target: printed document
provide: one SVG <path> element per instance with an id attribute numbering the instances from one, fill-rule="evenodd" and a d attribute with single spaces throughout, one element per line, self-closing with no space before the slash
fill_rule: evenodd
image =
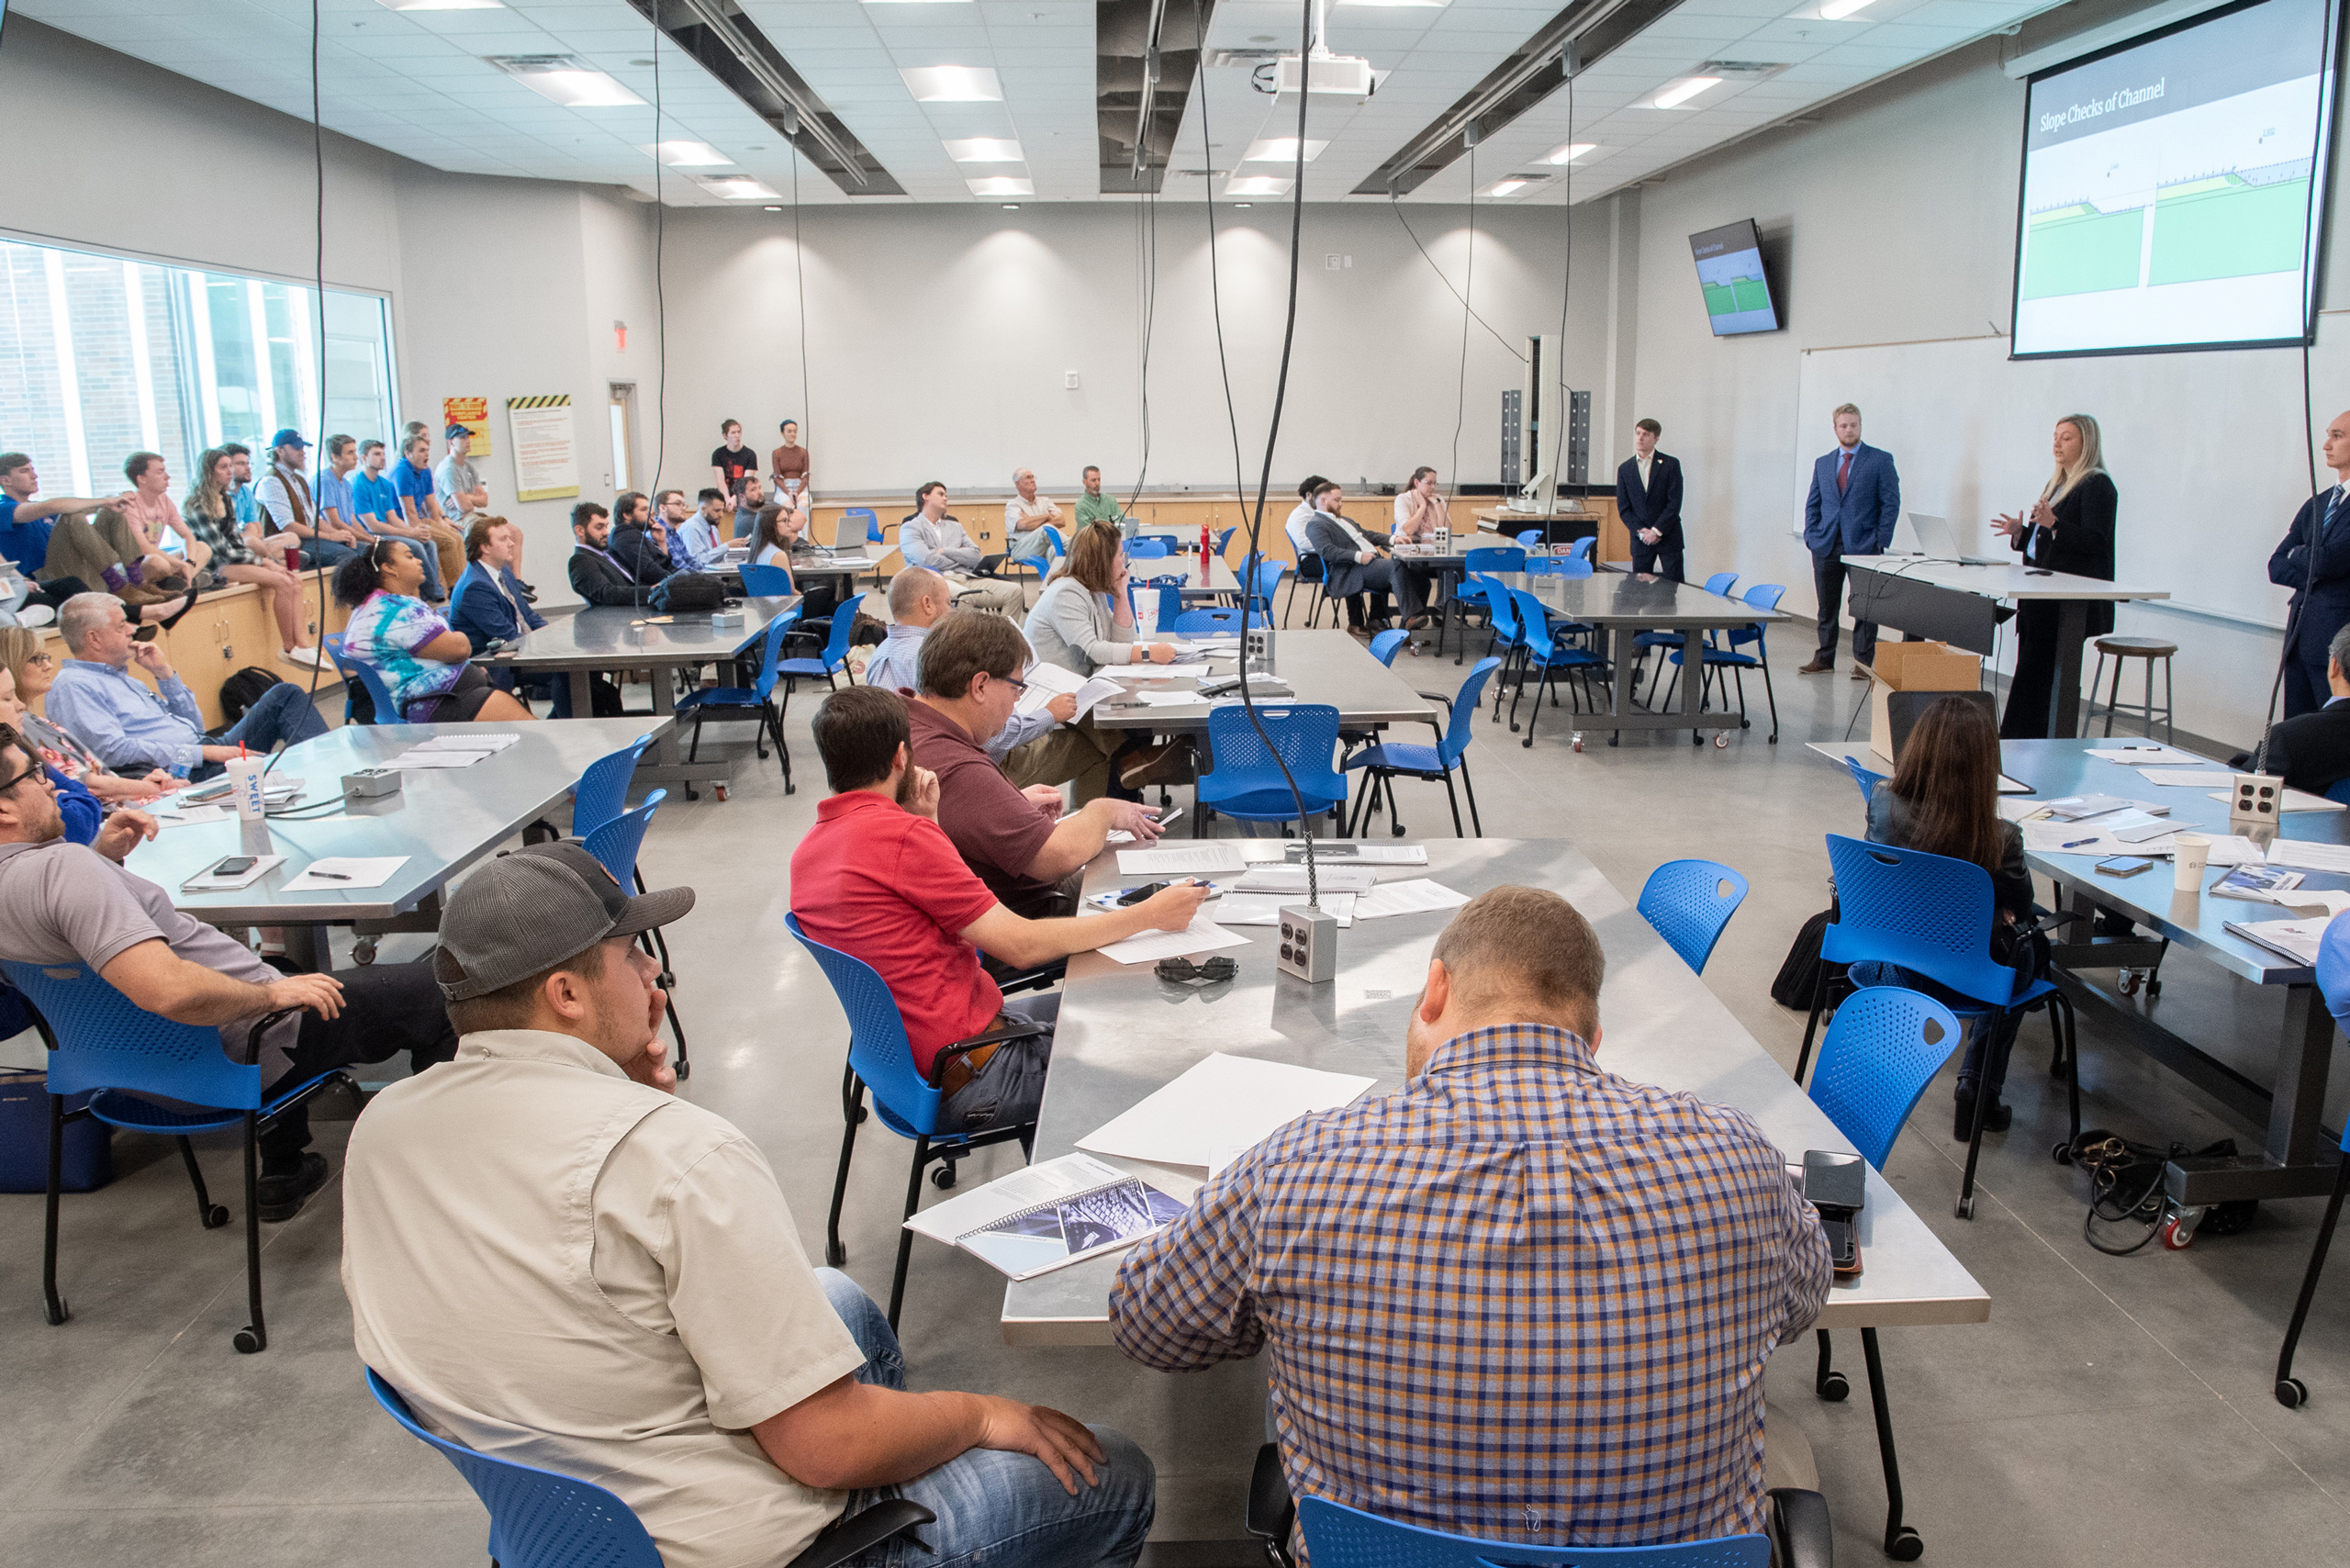
<path id="1" fill-rule="evenodd" d="M 1300 1114 L 1348 1105 L 1371 1088 L 1376 1080 L 1221 1053 L 1210 1054 L 1173 1081 L 1079 1141 L 1079 1148 L 1099 1154 L 1214 1171 Z"/>

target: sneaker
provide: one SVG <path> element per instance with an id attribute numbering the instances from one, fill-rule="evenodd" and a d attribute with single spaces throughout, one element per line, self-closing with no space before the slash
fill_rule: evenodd
<path id="1" fill-rule="evenodd" d="M 1953 1140 L 1965 1144 L 1971 1140 L 1977 1100 L 1973 1094 L 1963 1094 L 1954 1098 Z M 1986 1136 L 2008 1131 L 2012 1122 L 2012 1108 L 2005 1103 L 1995 1100 L 1986 1114 L 1983 1130 Z"/>
<path id="2" fill-rule="evenodd" d="M 255 1209 L 259 1218 L 265 1223 L 283 1223 L 298 1214 L 310 1195 L 323 1186 L 330 1173 L 329 1162 L 323 1155 L 306 1151 L 301 1158 L 301 1167 L 296 1173 L 261 1176 L 257 1183 L 258 1202 Z"/>
<path id="3" fill-rule="evenodd" d="M 318 665 L 325 661 L 325 651 L 317 645 L 285 649 L 280 656 L 285 660 L 298 664 Z"/>

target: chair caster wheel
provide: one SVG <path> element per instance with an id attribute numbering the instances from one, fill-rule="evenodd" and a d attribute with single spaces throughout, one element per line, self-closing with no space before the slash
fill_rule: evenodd
<path id="1" fill-rule="evenodd" d="M 2277 1381 L 2274 1389 L 2276 1398 L 2280 1405 L 2288 1409 L 2297 1408 L 2307 1403 L 2309 1395 L 2305 1384 L 2297 1378 L 2287 1377 Z"/>
<path id="2" fill-rule="evenodd" d="M 796 794 L 796 784 L 787 780 L 786 790 L 787 796 Z"/>
<path id="3" fill-rule="evenodd" d="M 356 937 L 353 946 L 353 963 L 360 966 L 372 965 L 375 960 L 378 951 L 378 938 L 373 935 Z"/>
<path id="4" fill-rule="evenodd" d="M 62 1326 L 70 1317 L 70 1304 L 61 1298 L 54 1307 L 44 1305 L 44 1315 L 47 1322 L 51 1326 Z"/>
<path id="5" fill-rule="evenodd" d="M 697 801 L 700 798 L 699 791 L 694 789 L 692 785 L 688 784 L 685 786 L 685 797 L 689 801 Z"/>
<path id="6" fill-rule="evenodd" d="M 2145 985 L 2145 994 L 2149 1000 L 2158 998 L 2162 989 L 2162 982 L 2157 976 L 2149 976 Z"/>
<path id="7" fill-rule="evenodd" d="M 836 1242 L 828 1242 L 825 1250 L 825 1258 L 827 1266 L 837 1269 L 845 1265 L 847 1254 L 845 1246 Z"/>
<path id="8" fill-rule="evenodd" d="M 957 1184 L 957 1174 L 953 1164 L 948 1163 L 933 1171 L 931 1179 L 934 1185 L 942 1190 L 951 1189 Z"/>
<path id="9" fill-rule="evenodd" d="M 2138 992 L 2142 983 L 2140 972 L 2132 969 L 2122 969 L 2117 973 L 2118 988 L 2123 996 L 2132 996 Z"/>
<path id="10" fill-rule="evenodd" d="M 1752 722 L 1749 720 L 1741 719 L 1740 725 L 1740 730 L 1751 730 Z"/>
<path id="11" fill-rule="evenodd" d="M 1521 742 L 1522 748 L 1530 749 L 1533 743 L 1530 735 Z"/>
<path id="12" fill-rule="evenodd" d="M 2202 1209 L 2199 1207 L 2184 1211 L 2175 1211 L 2165 1217 L 2159 1230 L 2161 1245 L 2167 1250 L 2183 1250 L 2191 1246 L 2203 1215 Z"/>
<path id="13" fill-rule="evenodd" d="M 690 1061 L 678 1062 L 675 1069 L 676 1075 L 678 1081 L 683 1081 L 690 1078 Z"/>
<path id="14" fill-rule="evenodd" d="M 860 1125 L 868 1119 L 868 1108 L 861 1104 L 856 1108 L 856 1119 Z"/>
<path id="15" fill-rule="evenodd" d="M 1715 736 L 1713 744 L 1717 749 L 1726 749 L 1729 744 L 1729 735 L 1727 732 L 1718 732 Z"/>
<path id="16" fill-rule="evenodd" d="M 225 1205 L 214 1204 L 209 1206 L 200 1217 L 203 1227 L 207 1229 L 219 1228 L 227 1224 L 230 1216 L 229 1211 Z"/>
<path id="17" fill-rule="evenodd" d="M 1767 738 L 1770 745 L 1774 745 L 1778 744 L 1779 737 L 1775 733 Z"/>
<path id="18" fill-rule="evenodd" d="M 2061 1165 L 2070 1165 L 2072 1161 L 2072 1152 L 2069 1141 L 2063 1141 L 2055 1144 L 2052 1150 L 2052 1157 L 2055 1162 Z"/>
<path id="19" fill-rule="evenodd" d="M 1817 1384 L 1817 1393 L 1822 1400 L 1831 1402 L 1843 1402 L 1849 1397 L 1850 1388 L 1849 1382 L 1843 1373 L 1832 1371 Z"/>
<path id="20" fill-rule="evenodd" d="M 265 1338 L 248 1327 L 236 1331 L 232 1342 L 235 1349 L 240 1354 L 254 1354 L 265 1349 Z"/>
<path id="21" fill-rule="evenodd" d="M 1974 1196 L 1970 1195 L 1959 1200 L 1954 1207 L 1955 1217 L 1970 1220 L 1974 1217 L 1975 1203 Z"/>
<path id="22" fill-rule="evenodd" d="M 1922 1540 L 1917 1531 L 1904 1525 L 1886 1545 L 1886 1554 L 1896 1562 L 1914 1562 L 1921 1557 L 1924 1550 Z"/>

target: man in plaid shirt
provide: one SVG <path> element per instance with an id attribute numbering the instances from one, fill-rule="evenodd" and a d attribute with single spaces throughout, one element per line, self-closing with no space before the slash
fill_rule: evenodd
<path id="1" fill-rule="evenodd" d="M 1128 1255 L 1110 1300 L 1115 1341 L 1128 1357 L 1162 1371 L 1194 1370 L 1271 1347 L 1270 1401 L 1289 1488 L 1423 1528 L 1549 1547 L 1683 1542 L 1765 1529 L 1762 1371 L 1773 1350 L 1814 1322 L 1831 1279 L 1828 1243 L 1774 1148 L 1741 1113 L 1618 1078 L 1595 1063 L 1603 953 L 1589 923 L 1552 892 L 1503 886 L 1471 902 L 1438 939 L 1410 1027 L 1404 1090 L 1290 1123 L 1209 1182 L 1185 1217 Z"/>

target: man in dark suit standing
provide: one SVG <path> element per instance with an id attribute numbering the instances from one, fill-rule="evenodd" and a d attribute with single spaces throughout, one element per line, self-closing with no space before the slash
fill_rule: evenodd
<path id="1" fill-rule="evenodd" d="M 1846 576 L 1844 557 L 1879 555 L 1889 550 L 1900 509 L 1898 476 L 1891 454 L 1861 442 L 1862 416 L 1856 406 L 1846 402 L 1834 410 L 1832 418 L 1839 447 L 1818 460 L 1806 504 L 1805 541 L 1813 556 L 1818 607 L 1818 644 L 1814 659 L 1797 669 L 1802 675 L 1832 671 Z M 1873 660 L 1877 626 L 1856 617 L 1852 638 L 1855 679 L 1866 679 L 1865 666 Z"/>
<path id="2" fill-rule="evenodd" d="M 2256 759 L 2262 771 L 2283 777 L 2288 788 L 2322 796 L 2335 784 L 2350 777 L 2350 676 L 2345 676 L 2344 664 L 2350 661 L 2350 624 L 2336 630 L 2326 654 L 2329 700 L 2322 706 L 2285 720 L 2269 729 L 2265 753 L 2258 756 L 2238 756 L 2230 765 L 2240 769 L 2251 768 Z"/>
<path id="3" fill-rule="evenodd" d="M 2268 565 L 2269 580 L 2294 589 L 2288 622 L 2293 632 L 2284 678 L 2284 713 L 2288 720 L 2326 705 L 2328 650 L 2341 628 L 2350 623 L 2350 411 L 2331 421 L 2323 442 L 2324 461 L 2337 475 L 2337 485 L 2303 503 Z"/>
<path id="4" fill-rule="evenodd" d="M 1677 583 L 1684 580 L 1684 539 L 1682 524 L 1683 475 L 1677 459 L 1656 451 L 1662 427 L 1656 420 L 1644 418 L 1635 423 L 1635 455 L 1619 465 L 1616 496 L 1618 514 L 1630 534 L 1634 571 L 1658 574 Z"/>

